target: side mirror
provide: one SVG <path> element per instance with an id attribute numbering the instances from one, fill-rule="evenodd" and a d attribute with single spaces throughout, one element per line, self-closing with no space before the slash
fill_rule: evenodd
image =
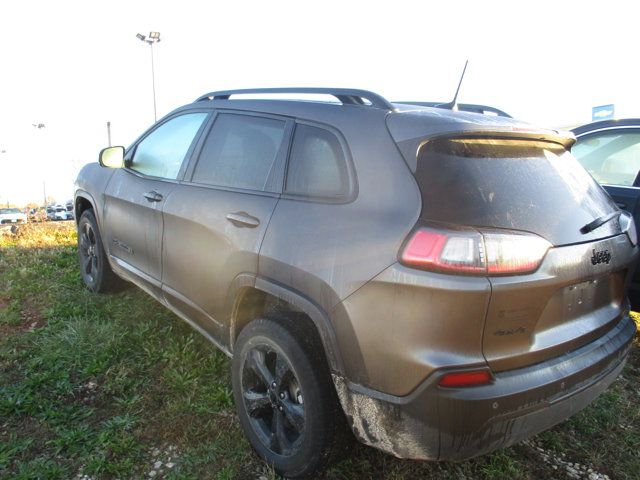
<path id="1" fill-rule="evenodd" d="M 125 152 L 124 147 L 120 146 L 115 146 L 113 147 L 108 147 L 102 150 L 99 155 L 99 162 L 101 166 L 111 168 L 121 168 L 125 166 L 124 156 Z"/>

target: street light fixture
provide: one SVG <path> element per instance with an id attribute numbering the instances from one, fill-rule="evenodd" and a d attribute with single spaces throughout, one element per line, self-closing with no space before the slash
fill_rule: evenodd
<path id="1" fill-rule="evenodd" d="M 155 84 L 154 58 L 153 55 L 153 47 L 154 43 L 160 42 L 160 32 L 155 32 L 151 31 L 148 36 L 143 35 L 139 33 L 135 37 L 144 42 L 149 44 L 151 53 L 152 82 L 153 95 L 154 113 L 154 121 L 157 121 L 156 101 Z"/>

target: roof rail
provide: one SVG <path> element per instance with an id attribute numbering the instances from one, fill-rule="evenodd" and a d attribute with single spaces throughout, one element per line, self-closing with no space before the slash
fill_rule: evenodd
<path id="1" fill-rule="evenodd" d="M 382 96 L 370 91 L 358 89 L 334 88 L 270 88 L 248 89 L 231 90 L 211 92 L 199 97 L 195 102 L 210 100 L 228 100 L 232 95 L 247 94 L 323 94 L 333 96 L 345 105 L 367 105 L 366 100 L 370 103 L 372 107 L 388 110 L 394 110 L 394 106 Z"/>
<path id="2" fill-rule="evenodd" d="M 458 103 L 457 106 L 458 111 L 461 111 L 484 114 L 486 112 L 491 112 L 499 116 L 510 118 L 512 118 L 510 115 L 503 111 L 494 107 L 477 104 L 468 104 Z M 436 102 L 414 101 L 399 101 L 392 103 L 424 106 L 438 108 L 444 108 L 449 109 L 447 102 Z"/>

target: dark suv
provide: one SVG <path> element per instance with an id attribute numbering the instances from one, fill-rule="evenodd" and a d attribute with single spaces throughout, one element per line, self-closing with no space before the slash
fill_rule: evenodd
<path id="1" fill-rule="evenodd" d="M 82 276 L 89 289 L 100 293 L 117 287 L 119 276 L 141 287 L 232 357 L 233 393 L 240 421 L 254 449 L 281 474 L 293 477 L 309 475 L 326 465 L 347 423 L 360 441 L 406 459 L 464 459 L 509 445 L 554 425 L 586 406 L 613 381 L 623 366 L 636 328 L 629 318 L 626 294 L 638 252 L 634 219 L 621 210 L 567 151 L 575 138 L 506 118 L 409 104 L 393 104 L 373 92 L 343 89 L 274 89 L 209 93 L 167 115 L 126 149 L 116 146 L 101 151 L 100 164 L 86 165 L 77 178 L 75 202 Z M 245 93 L 264 96 L 274 93 L 332 95 L 338 102 L 230 98 Z"/>
<path id="2" fill-rule="evenodd" d="M 640 214 L 640 118 L 629 118 L 627 119 L 598 121 L 577 127 L 572 130 L 577 139 L 575 144 L 572 148 L 572 154 L 581 164 L 603 187 L 616 203 L 619 208 L 628 211 L 634 218 L 637 228 Z M 634 279 L 631 285 L 629 294 L 631 305 L 634 310 L 640 309 L 640 269 L 636 269 Z"/>

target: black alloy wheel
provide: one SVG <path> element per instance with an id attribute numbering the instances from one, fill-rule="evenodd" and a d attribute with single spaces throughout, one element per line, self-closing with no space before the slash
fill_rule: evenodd
<path id="1" fill-rule="evenodd" d="M 79 250 L 81 273 L 84 279 L 87 284 L 95 284 L 99 267 L 97 237 L 92 225 L 88 222 L 83 222 L 80 228 L 78 241 L 79 245 Z"/>
<path id="2" fill-rule="evenodd" d="M 304 434 L 305 420 L 304 399 L 297 379 L 287 358 L 282 353 L 266 345 L 260 345 L 251 349 L 245 359 L 242 378 L 242 388 L 244 404 L 253 428 L 264 445 L 273 453 L 283 456 L 289 456 L 298 449 Z"/>
<path id="3" fill-rule="evenodd" d="M 319 337 L 309 325 L 305 316 L 296 312 L 279 313 L 278 318 L 260 318 L 252 321 L 242 329 L 234 346 L 232 365 L 233 394 L 239 419 L 246 436 L 257 454 L 273 467 L 278 474 L 288 478 L 308 478 L 317 475 L 321 471 L 344 450 L 341 446 L 348 437 L 344 416 L 338 401 Z"/>
<path id="4" fill-rule="evenodd" d="M 121 290 L 126 284 L 112 270 L 109 264 L 100 235 L 96 219 L 92 209 L 83 211 L 78 223 L 78 251 L 80 271 L 83 280 L 88 289 L 94 292 L 99 293 L 111 292 Z"/>

